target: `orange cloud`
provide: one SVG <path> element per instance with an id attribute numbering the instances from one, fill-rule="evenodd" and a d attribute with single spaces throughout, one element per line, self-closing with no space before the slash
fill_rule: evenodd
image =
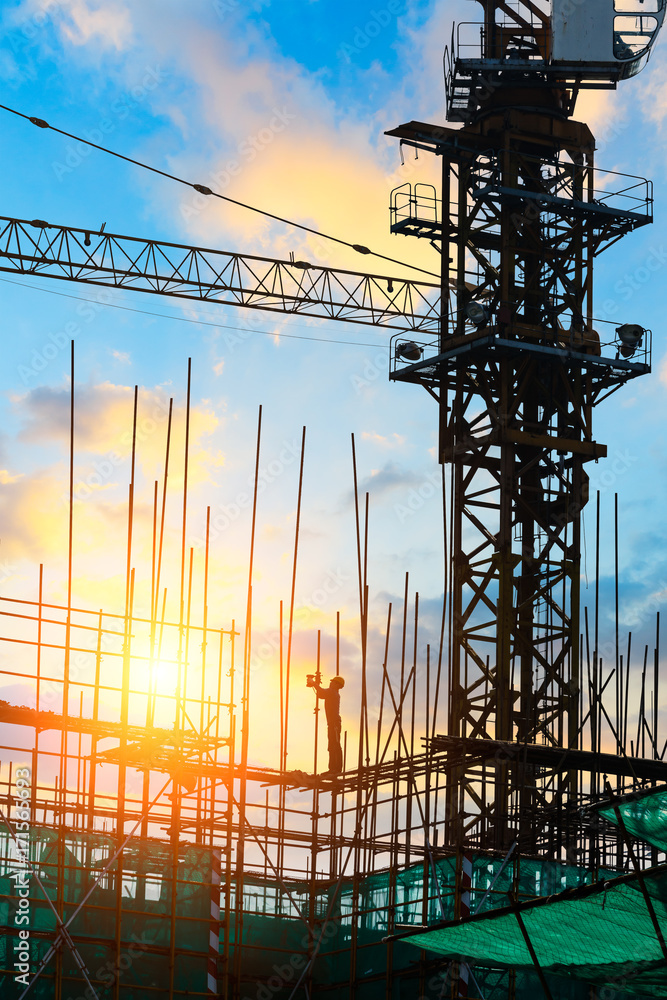
<path id="1" fill-rule="evenodd" d="M 118 480 L 129 479 L 129 473 L 120 471 L 131 454 L 134 398 L 134 387 L 105 382 L 99 384 L 77 385 L 75 391 L 75 447 L 77 458 L 83 454 L 98 458 L 87 460 L 91 470 L 86 474 L 84 463 L 80 463 L 79 478 L 89 489 L 83 489 L 77 499 L 85 499 L 84 495 Z M 70 387 L 40 386 L 12 399 L 25 422 L 19 439 L 30 444 L 50 439 L 65 448 L 69 446 L 70 408 Z M 164 463 L 170 399 L 162 388 L 141 387 L 138 395 L 137 418 L 137 468 L 150 482 L 159 476 Z M 220 449 L 208 447 L 207 442 L 219 427 L 220 420 L 210 407 L 192 404 L 190 418 L 190 480 L 193 485 L 213 481 L 213 472 L 225 462 Z M 176 483 L 182 480 L 181 465 L 185 441 L 185 404 L 181 401 L 173 406 L 170 450 L 173 475 Z M 98 467 L 101 461 L 103 473 Z"/>

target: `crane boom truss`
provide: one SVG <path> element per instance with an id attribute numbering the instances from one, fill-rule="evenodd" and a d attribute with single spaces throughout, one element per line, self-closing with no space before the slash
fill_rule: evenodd
<path id="1" fill-rule="evenodd" d="M 275 259 L 105 233 L 99 233 L 42 222 L 0 217 L 0 271 L 153 293 L 187 299 L 374 326 L 413 333 L 437 332 L 440 320 L 440 285 L 316 266 L 304 261 L 286 262 Z"/>

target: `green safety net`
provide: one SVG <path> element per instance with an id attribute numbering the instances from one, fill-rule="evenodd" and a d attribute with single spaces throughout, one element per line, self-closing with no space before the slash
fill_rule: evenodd
<path id="1" fill-rule="evenodd" d="M 667 852 L 667 787 L 662 787 L 643 794 L 630 797 L 620 801 L 616 805 L 624 825 L 628 833 Z M 605 806 L 599 810 L 599 814 L 614 824 L 618 825 L 615 809 L 611 806 Z"/>
<path id="2" fill-rule="evenodd" d="M 178 1000 L 207 993 L 212 889 L 212 855 L 209 848 L 182 844 L 175 860 L 169 844 L 157 840 L 133 838 L 124 847 L 122 869 L 115 861 L 107 874 L 102 877 L 83 906 L 79 907 L 96 874 L 104 868 L 119 846 L 117 838 L 101 832 L 58 831 L 35 825 L 30 830 L 28 846 L 30 859 L 51 902 L 61 905 L 65 922 L 78 910 L 68 929 L 101 1000 L 115 1000 L 117 987 L 119 1000 L 137 1000 L 170 995 L 170 945 L 172 937 L 172 867 L 176 859 L 176 909 L 174 927 L 173 998 Z M 9 833 L 0 832 L 0 931 L 0 997 L 18 996 L 23 984 L 16 979 L 15 950 L 22 926 L 29 930 L 30 973 L 36 971 L 54 939 L 57 927 L 55 916 L 31 871 L 19 860 Z M 56 977 L 61 984 L 63 1000 L 85 1000 L 87 986 L 69 946 L 61 948 L 58 963 L 51 959 L 29 994 L 37 1000 L 48 1000 L 57 994 Z M 16 922 L 21 913 L 18 872 L 26 872 L 24 882 L 28 889 L 25 924 Z"/>
<path id="3" fill-rule="evenodd" d="M 308 973 L 313 997 L 326 992 L 326 1000 L 349 1000 L 351 980 L 357 1000 L 436 1000 L 450 993 L 456 968 L 425 947 L 424 955 L 400 942 L 388 947 L 384 939 L 398 931 L 454 918 L 457 893 L 457 858 L 449 855 L 430 864 L 397 865 L 370 875 L 317 881 L 294 879 L 285 883 L 272 877 L 246 874 L 240 883 L 223 878 L 220 935 L 219 990 L 226 966 L 242 1000 L 289 1000 L 313 952 L 313 941 L 319 941 L 318 954 Z M 72 925 L 72 934 L 104 1000 L 112 1000 L 117 982 L 120 1000 L 140 1000 L 165 993 L 169 970 L 171 849 L 161 842 L 137 838 L 126 845 L 122 874 L 121 948 L 122 968 L 116 980 L 114 971 L 118 869 L 102 881 Z M 211 892 L 211 851 L 183 844 L 179 859 L 175 923 L 175 1000 L 206 994 Z M 472 854 L 471 911 L 490 912 L 506 905 L 508 890 L 517 889 L 522 902 L 591 884 L 591 870 L 554 861 Z M 52 899 L 61 880 L 65 915 L 70 915 L 90 884 L 91 870 L 98 870 L 116 849 L 118 841 L 105 834 L 60 833 L 34 826 L 29 850 Z M 0 939 L 0 998 L 13 988 L 14 917 L 17 905 L 8 835 L 0 838 L 0 926 L 8 930 Z M 511 970 L 496 962 L 492 966 L 474 965 L 474 977 L 485 1000 L 534 1000 L 541 987 L 531 966 Z M 31 960 L 36 967 L 53 937 L 55 921 L 34 880 L 30 883 Z M 62 952 L 63 1000 L 80 1000 L 86 988 L 69 950 Z M 588 988 L 582 981 L 549 975 L 552 1000 L 588 1000 Z M 40 1000 L 55 995 L 53 962 L 31 992 Z M 620 983 L 615 990 L 615 1000 L 625 1000 Z"/>
<path id="4" fill-rule="evenodd" d="M 667 966 L 638 879 L 633 875 L 521 905 L 521 917 L 540 966 L 545 972 L 568 976 L 595 985 L 642 996 L 667 997 Z M 476 966 L 508 968 L 529 968 L 534 964 L 515 912 L 510 907 L 409 937 L 405 942 L 450 958 L 464 957 Z M 667 938 L 667 864 L 644 872 L 644 881 L 663 935 Z"/>
<path id="5" fill-rule="evenodd" d="M 455 968 L 427 950 L 424 957 L 401 941 L 388 948 L 385 938 L 398 930 L 454 918 L 457 889 L 457 858 L 450 855 L 424 867 L 424 863 L 377 872 L 355 880 L 345 876 L 339 885 L 334 879 L 317 889 L 309 907 L 311 883 L 294 881 L 285 886 L 271 878 L 245 877 L 243 883 L 243 926 L 240 943 L 235 917 L 231 916 L 230 968 L 240 947 L 241 997 L 247 1000 L 288 1000 L 312 950 L 312 939 L 297 910 L 313 914 L 314 936 L 321 944 L 311 970 L 313 997 L 326 990 L 327 1000 L 349 1000 L 351 976 L 356 1000 L 435 1000 L 450 995 Z M 590 884 L 593 875 L 588 869 L 555 861 L 511 858 L 506 864 L 501 856 L 472 854 L 471 909 L 486 912 L 506 905 L 508 891 L 516 886 L 522 901 Z M 468 993 L 489 1000 L 506 1000 L 511 994 L 518 1000 L 532 1000 L 541 995 L 541 987 L 534 970 L 474 967 L 474 976 L 480 990 Z M 589 1000 L 589 988 L 582 982 L 550 975 L 549 986 L 553 1000 Z M 614 1000 L 624 1000 L 626 993 L 617 987 Z M 236 903 L 236 886 L 230 903 Z"/>

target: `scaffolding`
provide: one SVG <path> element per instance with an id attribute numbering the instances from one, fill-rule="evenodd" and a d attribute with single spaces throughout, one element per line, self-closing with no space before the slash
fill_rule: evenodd
<path id="1" fill-rule="evenodd" d="M 420 607 L 407 577 L 399 618 L 390 604 L 383 623 L 369 621 L 367 602 L 360 604 L 359 657 L 364 669 L 358 705 L 344 714 L 358 721 L 359 740 L 346 733 L 344 773 L 335 778 L 261 764 L 261 734 L 244 746 L 243 731 L 261 694 L 249 685 L 250 652 L 240 644 L 253 620 L 214 625 L 204 604 L 198 621 L 192 612 L 192 560 L 186 556 L 184 619 L 169 620 L 152 586 L 152 618 L 135 614 L 132 599 L 123 614 L 45 601 L 44 569 L 40 567 L 34 600 L 2 596 L 2 685 L 22 697 L 0 702 L 4 754 L 13 761 L 0 772 L 0 806 L 5 818 L 0 846 L 0 902 L 4 935 L 0 983 L 14 981 L 17 920 L 27 908 L 30 922 L 29 977 L 34 995 L 72 1000 L 84 996 L 120 998 L 207 996 L 287 1000 L 296 993 L 378 997 L 443 996 L 459 985 L 458 971 L 435 955 L 385 938 L 478 909 L 504 905 L 510 889 L 523 901 L 628 869 L 628 855 L 618 831 L 584 808 L 602 797 L 600 774 L 615 775 L 617 791 L 638 790 L 667 780 L 656 731 L 659 672 L 659 619 L 654 650 L 645 647 L 641 689 L 629 689 L 631 648 L 605 676 L 596 646 L 586 634 L 588 682 L 579 692 L 578 716 L 582 721 L 576 749 L 446 735 L 453 673 L 440 652 L 446 647 L 446 600 L 443 607 L 443 640 L 434 652 L 420 641 Z M 493 780 L 500 759 L 507 774 L 535 775 L 545 793 L 532 815 L 539 836 L 500 851 L 489 848 L 480 815 L 495 795 Z M 529 996 L 538 988 L 532 972 L 473 971 L 484 997 Z M 280 761 L 287 762 L 287 661 L 290 632 L 280 607 L 284 641 L 275 653 L 275 671 L 281 674 Z M 456 818 L 467 830 L 466 840 L 454 836 L 447 791 L 462 772 L 486 798 L 465 797 Z M 368 595 L 366 521 L 359 524 L 360 592 Z M 383 663 L 369 662 L 364 643 L 370 627 L 382 633 Z M 564 799 L 549 793 L 572 770 L 579 774 L 579 792 Z M 584 998 L 583 986 L 554 979 L 553 997 Z M 641 851 L 642 864 L 654 863 L 662 854 L 648 845 Z M 636 711 L 640 736 L 627 732 Z M 154 533 L 159 550 L 160 521 Z"/>

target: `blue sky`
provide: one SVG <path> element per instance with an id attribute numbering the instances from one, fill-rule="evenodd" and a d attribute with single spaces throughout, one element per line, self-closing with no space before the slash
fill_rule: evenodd
<path id="1" fill-rule="evenodd" d="M 242 501 L 253 468 L 257 406 L 264 405 L 262 462 L 275 470 L 260 498 L 255 609 L 259 635 L 276 627 L 278 600 L 288 600 L 298 464 L 294 454 L 304 423 L 308 430 L 298 603 L 311 608 L 300 632 L 304 661 L 313 655 L 315 629 L 324 633 L 325 665 L 329 670 L 336 611 L 341 610 L 348 672 L 356 670 L 356 569 L 351 484 L 350 432 L 356 434 L 360 482 L 371 491 L 370 583 L 374 641 L 379 642 L 388 599 L 399 608 L 406 571 L 425 608 L 423 639 L 433 639 L 442 587 L 441 511 L 430 489 L 435 474 L 436 407 L 424 392 L 387 381 L 387 336 L 373 329 L 196 305 L 124 291 L 103 296 L 81 286 L 0 275 L 5 355 L 0 377 L 0 445 L 3 593 L 34 597 L 39 562 L 43 562 L 48 596 L 64 600 L 67 464 L 68 349 L 50 349 L 75 329 L 77 413 L 76 483 L 83 484 L 76 512 L 75 596 L 98 607 L 122 601 L 124 513 L 127 493 L 132 388 L 140 385 L 140 418 L 155 425 L 140 442 L 137 547 L 138 601 L 146 603 L 152 488 L 163 467 L 165 399 L 174 396 L 177 448 L 181 447 L 187 358 L 193 358 L 193 452 L 188 539 L 196 548 L 207 504 L 227 522 L 214 540 L 212 600 L 221 625 L 242 617 L 250 510 Z M 454 19 L 469 20 L 478 12 L 462 0 L 355 0 L 195 0 L 53 0 L 5 0 L 1 7 L 0 102 L 78 135 L 104 136 L 104 145 L 308 225 L 431 269 L 438 265 L 434 251 L 388 234 L 388 192 L 405 179 L 432 181 L 436 170 L 426 156 L 401 168 L 398 148 L 382 132 L 408 119 L 443 121 L 442 50 Z M 608 444 L 610 457 L 590 470 L 609 524 L 615 490 L 620 493 L 625 628 L 649 605 L 662 608 L 667 596 L 665 406 L 667 372 L 661 327 L 665 303 L 667 185 L 664 178 L 667 57 L 664 39 L 646 72 L 614 93 L 584 97 L 579 113 L 599 137 L 599 165 L 655 181 L 656 224 L 629 237 L 598 260 L 596 300 L 614 322 L 637 322 L 654 330 L 654 373 L 604 405 L 597 416 L 597 439 Z M 284 258 L 291 252 L 361 271 L 373 261 L 220 202 L 201 204 L 190 190 L 2 113 L 2 214 L 144 236 Z M 179 470 L 174 469 L 169 541 L 177 549 Z M 592 579 L 593 513 L 587 515 L 588 575 Z M 97 472 L 111 453 L 120 456 L 110 476 Z M 311 599 L 335 578 L 335 591 L 320 602 Z M 603 573 L 613 568 L 611 546 L 604 542 Z M 408 505 L 415 489 L 427 495 L 415 512 Z M 355 346 L 316 342 L 317 338 L 338 338 Z"/>

